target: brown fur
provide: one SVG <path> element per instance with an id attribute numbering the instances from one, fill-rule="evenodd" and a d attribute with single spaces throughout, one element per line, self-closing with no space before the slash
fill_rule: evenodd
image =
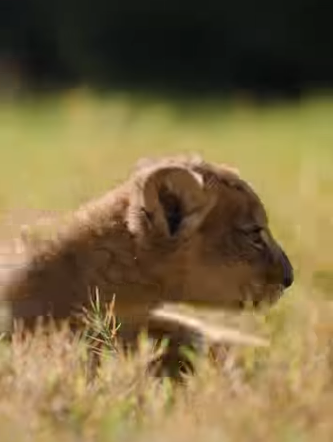
<path id="1" fill-rule="evenodd" d="M 263 204 L 247 182 L 241 179 L 235 169 L 207 163 L 198 158 L 175 158 L 142 162 L 126 182 L 104 196 L 85 205 L 69 216 L 49 238 L 33 244 L 23 267 L 14 271 L 2 289 L 1 298 L 8 301 L 12 319 L 24 319 L 26 325 L 33 324 L 38 316 L 68 319 L 81 307 L 89 302 L 89 297 L 97 286 L 102 301 L 110 301 L 116 294 L 116 310 L 125 331 L 128 326 L 137 330 L 147 325 L 155 309 L 167 302 L 180 302 L 220 308 L 243 308 L 248 299 L 257 304 L 263 301 L 276 302 L 285 287 L 291 284 L 293 276 L 290 262 L 271 234 Z"/>

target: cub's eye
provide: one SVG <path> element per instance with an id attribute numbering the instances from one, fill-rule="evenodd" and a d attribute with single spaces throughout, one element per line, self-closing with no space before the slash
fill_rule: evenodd
<path id="1" fill-rule="evenodd" d="M 262 234 L 264 230 L 264 228 L 260 226 L 256 225 L 251 225 L 253 226 L 248 226 L 244 228 L 243 229 L 243 236 L 244 234 L 247 238 L 247 239 L 252 245 L 255 249 L 262 250 L 264 246 L 265 242 Z"/>
<path id="2" fill-rule="evenodd" d="M 247 235 L 253 247 L 257 250 L 261 251 L 264 249 L 265 245 L 265 241 L 263 237 L 264 228 L 263 228 L 259 226 L 253 226 L 253 227 L 249 229 Z"/>
<path id="3" fill-rule="evenodd" d="M 251 225 L 253 226 L 246 226 L 239 229 L 243 234 L 255 236 L 260 236 L 261 232 L 262 234 L 263 229 L 261 226 L 255 225 L 256 226 Z"/>
<path id="4" fill-rule="evenodd" d="M 263 228 L 259 226 L 255 226 L 250 229 L 249 234 L 258 235 L 262 234 Z"/>

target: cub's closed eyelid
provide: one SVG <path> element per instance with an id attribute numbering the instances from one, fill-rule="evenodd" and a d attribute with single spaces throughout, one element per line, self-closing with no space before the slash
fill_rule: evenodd
<path id="1" fill-rule="evenodd" d="M 263 227 L 259 226 L 253 226 L 255 227 L 251 227 L 253 228 L 248 231 L 251 233 L 258 233 L 258 234 L 262 232 L 264 230 Z"/>
<path id="2" fill-rule="evenodd" d="M 258 225 L 250 225 L 246 226 L 237 227 L 237 230 L 245 234 L 259 234 L 264 230 L 263 227 L 262 227 Z"/>

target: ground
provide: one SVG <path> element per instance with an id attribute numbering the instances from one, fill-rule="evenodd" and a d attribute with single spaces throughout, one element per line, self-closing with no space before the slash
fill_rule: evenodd
<path id="1" fill-rule="evenodd" d="M 55 334 L 51 349 L 40 337 L 28 348 L 17 343 L 12 353 L 4 343 L 0 355 L 0 427 L 2 442 L 12 440 L 14 435 L 17 441 L 58 440 L 60 436 L 69 442 L 77 440 L 186 441 L 309 441 L 314 439 L 331 441 L 333 436 L 332 410 L 333 406 L 332 382 L 333 290 L 333 147 L 333 101 L 329 99 L 308 99 L 299 104 L 278 104 L 254 109 L 249 102 L 176 103 L 118 94 L 100 99 L 82 91 L 34 102 L 0 104 L 0 208 L 3 213 L 1 235 L 4 244 L 19 224 L 33 221 L 40 211 L 60 211 L 69 209 L 103 192 L 125 178 L 134 162 L 140 157 L 190 151 L 199 153 L 209 160 L 234 164 L 256 188 L 267 206 L 273 230 L 287 251 L 295 267 L 295 285 L 271 312 L 230 318 L 217 312 L 194 312 L 210 321 L 234 322 L 271 338 L 272 344 L 269 349 L 241 352 L 241 366 L 232 366 L 232 358 L 220 371 L 203 363 L 197 377 L 191 380 L 185 390 L 173 392 L 167 382 L 160 384 L 146 378 L 142 370 L 142 360 L 120 361 L 111 356 L 106 360 L 99 378 L 87 387 L 84 362 L 85 352 L 79 344 L 67 344 L 64 336 Z"/>

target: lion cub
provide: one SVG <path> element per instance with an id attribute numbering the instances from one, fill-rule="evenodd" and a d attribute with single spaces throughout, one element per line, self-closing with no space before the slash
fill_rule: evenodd
<path id="1" fill-rule="evenodd" d="M 116 313 L 122 325 L 119 332 L 125 337 L 146 327 L 151 328 L 160 335 L 166 333 L 172 336 L 172 325 L 179 332 L 179 319 L 169 320 L 166 328 L 164 318 L 154 313 L 165 303 L 187 303 L 198 306 L 226 309 L 242 309 L 250 300 L 255 307 L 263 303 L 274 303 L 293 282 L 293 269 L 288 257 L 271 233 L 263 204 L 251 186 L 232 169 L 226 166 L 208 163 L 199 158 L 185 158 L 175 157 L 141 163 L 126 182 L 100 198 L 90 202 L 68 216 L 50 235 L 32 246 L 27 245 L 27 253 L 24 265 L 8 274 L 1 288 L 1 298 L 8 306 L 10 313 L 9 330 L 15 320 L 21 320 L 26 327 L 33 327 L 38 317 L 52 317 L 55 321 L 69 319 L 75 328 L 77 311 L 89 304 L 91 294 L 97 286 L 101 301 L 108 302 L 116 297 Z M 184 325 L 181 329 L 182 336 L 193 335 L 193 328 Z"/>

